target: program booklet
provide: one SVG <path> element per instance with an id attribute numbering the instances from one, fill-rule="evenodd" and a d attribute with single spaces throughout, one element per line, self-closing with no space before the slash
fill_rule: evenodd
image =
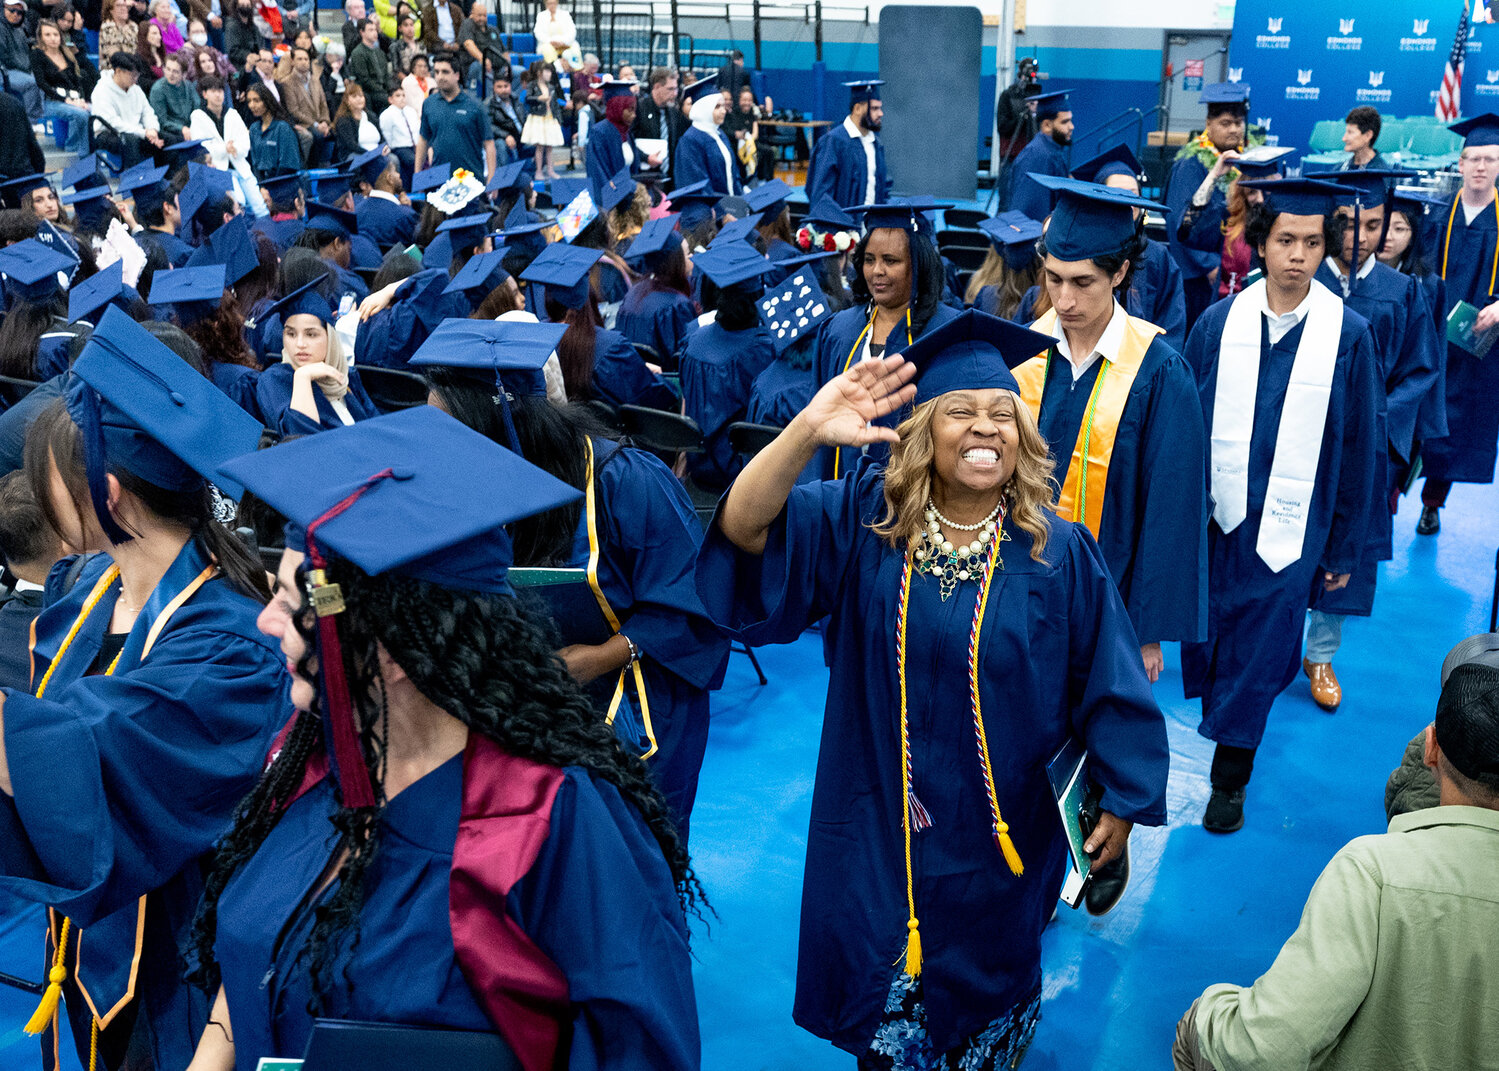
<path id="1" fill-rule="evenodd" d="M 1080 902 L 1087 885 L 1091 861 L 1084 849 L 1086 838 L 1082 829 L 1081 818 L 1086 792 L 1086 782 L 1083 775 L 1088 753 L 1070 736 L 1048 764 L 1048 775 L 1068 844 L 1072 866 L 1059 896 L 1069 907 L 1076 908 Z"/>
<path id="2" fill-rule="evenodd" d="M 1480 358 L 1484 358 L 1499 337 L 1499 324 L 1481 332 L 1474 329 L 1479 311 L 1474 305 L 1465 301 L 1458 301 L 1447 317 L 1447 341 Z"/>
<path id="3" fill-rule="evenodd" d="M 511 568 L 506 576 L 513 586 L 539 598 L 545 605 L 561 635 L 564 645 L 578 644 L 597 645 L 604 643 L 614 634 L 587 579 L 586 570 L 579 568 Z"/>

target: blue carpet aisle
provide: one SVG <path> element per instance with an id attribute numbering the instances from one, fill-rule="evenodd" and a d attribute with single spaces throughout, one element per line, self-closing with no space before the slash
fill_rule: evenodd
<path id="1" fill-rule="evenodd" d="M 1196 734 L 1197 706 L 1183 701 L 1174 647 L 1156 693 L 1166 712 L 1173 746 L 1169 827 L 1139 830 L 1133 839 L 1135 881 L 1118 910 L 1101 922 L 1064 909 L 1046 935 L 1044 1016 L 1024 1071 L 1105 1071 L 1168 1068 L 1173 1023 L 1194 997 L 1211 981 L 1252 982 L 1294 928 L 1307 892 L 1326 861 L 1351 837 L 1383 830 L 1383 784 L 1406 744 L 1434 712 L 1441 658 L 1456 640 L 1487 627 L 1495 550 L 1499 542 L 1499 487 L 1456 485 L 1437 539 L 1413 536 L 1418 503 L 1407 498 L 1396 521 L 1396 560 L 1383 567 L 1375 618 L 1349 622 L 1337 666 L 1347 699 L 1336 716 L 1320 712 L 1299 680 L 1276 705 L 1249 796 L 1244 831 L 1226 838 L 1211 837 L 1197 825 L 1206 797 L 1210 745 Z M 706 1071 L 851 1071 L 853 1060 L 793 1025 L 791 1011 L 803 853 L 826 678 L 819 638 L 808 635 L 793 645 L 758 652 L 771 683 L 759 688 L 745 657 L 734 655 L 725 689 L 714 700 L 713 726 L 692 826 L 696 866 L 719 917 L 697 926 L 694 941 Z M 40 913 L 0 907 L 0 970 L 40 979 Z M 0 1071 L 38 1068 L 36 1042 L 20 1033 L 36 998 L 0 986 Z M 78 1068 L 65 1046 L 64 1068 Z"/>

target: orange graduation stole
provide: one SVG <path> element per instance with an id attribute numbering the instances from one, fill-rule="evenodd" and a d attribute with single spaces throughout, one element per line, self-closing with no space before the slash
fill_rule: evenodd
<path id="1" fill-rule="evenodd" d="M 1107 477 L 1120 421 L 1133 384 L 1151 342 L 1164 329 L 1130 315 L 1116 361 L 1103 358 L 1061 487 L 1059 498 L 1053 509 L 1066 520 L 1084 523 L 1097 540 L 1099 536 Z M 1013 369 L 1023 399 L 1033 416 L 1039 419 L 1042 397 L 1054 347 Z M 1057 335 L 1057 317 L 1054 310 L 1047 312 L 1031 326 L 1034 331 Z"/>

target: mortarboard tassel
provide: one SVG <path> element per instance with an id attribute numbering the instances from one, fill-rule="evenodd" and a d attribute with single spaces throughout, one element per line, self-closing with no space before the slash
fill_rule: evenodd
<path id="1" fill-rule="evenodd" d="M 49 971 L 48 982 L 40 1003 L 23 1029 L 26 1034 L 35 1036 L 43 1033 L 55 1023 L 62 994 L 62 983 L 68 978 L 65 964 L 66 944 L 71 926 L 71 919 L 64 918 L 59 934 L 54 962 Z"/>
<path id="2" fill-rule="evenodd" d="M 109 510 L 107 476 L 107 455 L 98 396 L 93 388 L 85 384 L 79 394 L 79 411 L 73 414 L 80 427 L 86 476 L 91 502 L 102 530 L 111 543 L 119 545 L 129 542 L 132 537 L 120 527 Z"/>

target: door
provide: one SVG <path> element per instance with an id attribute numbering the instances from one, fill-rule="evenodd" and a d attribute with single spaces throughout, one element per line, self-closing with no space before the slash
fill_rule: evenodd
<path id="1" fill-rule="evenodd" d="M 1233 80 L 1228 65 L 1228 47 L 1231 34 L 1226 31 L 1168 31 L 1164 35 L 1161 100 L 1169 131 L 1184 134 L 1203 128 L 1205 113 L 1199 95 L 1204 84 Z"/>

